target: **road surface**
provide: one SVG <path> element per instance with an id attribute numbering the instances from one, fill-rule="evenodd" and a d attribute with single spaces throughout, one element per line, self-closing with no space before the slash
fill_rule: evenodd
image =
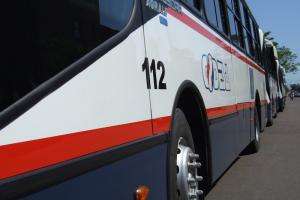
<path id="1" fill-rule="evenodd" d="M 241 156 L 224 175 L 217 183 L 207 196 L 205 200 L 300 200 L 300 98 L 296 98 L 293 102 L 288 102 L 285 111 L 279 114 L 272 127 L 266 128 L 261 139 L 261 148 L 259 153 L 253 155 Z"/>

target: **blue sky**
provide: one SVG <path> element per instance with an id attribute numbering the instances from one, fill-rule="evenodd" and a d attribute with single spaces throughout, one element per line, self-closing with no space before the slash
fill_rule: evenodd
<path id="1" fill-rule="evenodd" d="M 286 0 L 282 1 L 278 0 L 247 0 L 248 4 L 250 7 L 257 21 L 261 28 L 265 31 L 271 31 L 273 37 L 281 44 L 279 45 L 284 45 L 292 49 L 299 57 L 300 55 L 300 4 L 300 0 Z M 300 83 L 300 70 L 295 74 L 288 74 L 287 77 L 289 83 Z M 300 62 L 300 58 L 298 58 L 298 62 Z"/>

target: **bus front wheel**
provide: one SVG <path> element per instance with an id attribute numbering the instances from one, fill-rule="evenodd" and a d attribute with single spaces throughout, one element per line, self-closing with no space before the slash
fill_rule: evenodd
<path id="1" fill-rule="evenodd" d="M 194 143 L 190 127 L 184 114 L 180 109 L 176 109 L 173 121 L 172 133 L 171 134 L 171 139 L 169 143 L 169 183 L 170 199 L 175 200 L 193 200 L 204 199 L 203 190 L 200 189 L 200 182 L 202 182 L 204 177 L 199 174 L 201 166 L 200 158 L 199 154 L 196 154 L 195 151 Z"/>

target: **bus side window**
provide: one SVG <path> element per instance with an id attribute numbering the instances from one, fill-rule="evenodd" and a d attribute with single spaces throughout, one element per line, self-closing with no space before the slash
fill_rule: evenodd
<path id="1" fill-rule="evenodd" d="M 233 0 L 234 2 L 234 11 L 236 18 L 235 17 L 237 28 L 239 39 L 240 47 L 243 48 L 245 47 L 244 40 L 244 33 L 241 19 L 241 15 L 239 3 L 240 3 L 239 0 Z"/>
<path id="2" fill-rule="evenodd" d="M 209 24 L 220 31 L 222 33 L 226 35 L 228 34 L 228 30 L 226 20 L 226 14 L 225 6 L 223 0 L 205 0 L 204 3 L 205 11 L 207 19 Z"/>
<path id="3" fill-rule="evenodd" d="M 183 1 L 193 7 L 196 7 L 197 8 L 196 4 L 197 6 L 197 0 L 183 0 Z"/>
<path id="4" fill-rule="evenodd" d="M 256 60 L 257 56 L 256 46 L 255 35 L 254 23 L 252 18 L 250 18 L 250 30 L 252 41 L 251 39 L 253 48 L 253 53 L 252 55 L 255 60 Z"/>
<path id="5" fill-rule="evenodd" d="M 217 28 L 218 26 L 218 24 L 216 12 L 215 4 L 214 0 L 205 0 L 204 3 L 205 11 L 207 19 L 210 25 L 211 25 Z"/>
<path id="6" fill-rule="evenodd" d="M 233 5 L 232 0 L 226 0 L 227 6 L 231 9 L 233 9 Z"/>
<path id="7" fill-rule="evenodd" d="M 187 4 L 194 8 L 200 12 L 201 17 L 203 17 L 203 0 L 181 0 L 183 1 Z"/>
<path id="8" fill-rule="evenodd" d="M 123 1 L 117 0 L 100 0 L 99 6 L 100 12 L 100 24 L 110 28 L 114 30 L 118 30 L 119 31 L 126 25 L 131 13 L 132 5 L 132 0 L 121 0 Z"/>
<path id="9" fill-rule="evenodd" d="M 243 35 L 243 41 L 245 52 L 247 52 L 249 55 L 250 49 L 250 47 L 248 41 L 248 36 L 246 28 L 246 23 L 245 19 L 244 8 L 243 4 L 241 0 L 237 0 L 239 1 L 238 5 L 239 3 L 240 20 L 241 20 Z"/>
<path id="10" fill-rule="evenodd" d="M 236 45 L 239 45 L 239 38 L 235 21 L 235 17 L 231 10 L 229 8 L 228 10 L 228 17 L 230 28 L 230 33 L 232 42 Z"/>
<path id="11" fill-rule="evenodd" d="M 262 63 L 261 60 L 261 47 L 259 41 L 259 33 L 257 24 L 253 21 L 255 20 L 251 21 L 253 22 L 254 33 L 254 37 L 256 48 L 256 61 L 261 64 Z"/>
<path id="12" fill-rule="evenodd" d="M 249 48 L 249 52 L 247 52 L 249 55 L 253 57 L 254 55 L 254 50 L 251 31 L 250 17 L 248 9 L 244 6 L 243 7 L 244 13 L 245 27 L 246 25 L 247 35 L 247 41 Z"/>
<path id="13" fill-rule="evenodd" d="M 226 18 L 227 20 L 226 13 L 226 6 L 223 0 L 215 0 L 216 10 L 218 25 L 218 27 L 219 31 L 220 31 L 226 35 L 228 35 L 228 30 L 227 23 Z"/>

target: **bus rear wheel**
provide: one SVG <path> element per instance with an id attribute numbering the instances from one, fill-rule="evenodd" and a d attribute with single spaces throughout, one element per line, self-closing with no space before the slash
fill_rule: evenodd
<path id="1" fill-rule="evenodd" d="M 200 189 L 200 185 L 199 183 L 203 181 L 203 176 L 199 174 L 201 166 L 201 162 L 199 160 L 200 156 L 195 153 L 195 149 L 191 131 L 190 127 L 184 114 L 180 109 L 176 109 L 175 115 L 173 120 L 173 124 L 171 138 L 169 145 L 169 183 L 170 199 L 175 200 L 199 200 L 204 198 L 203 190 Z"/>

